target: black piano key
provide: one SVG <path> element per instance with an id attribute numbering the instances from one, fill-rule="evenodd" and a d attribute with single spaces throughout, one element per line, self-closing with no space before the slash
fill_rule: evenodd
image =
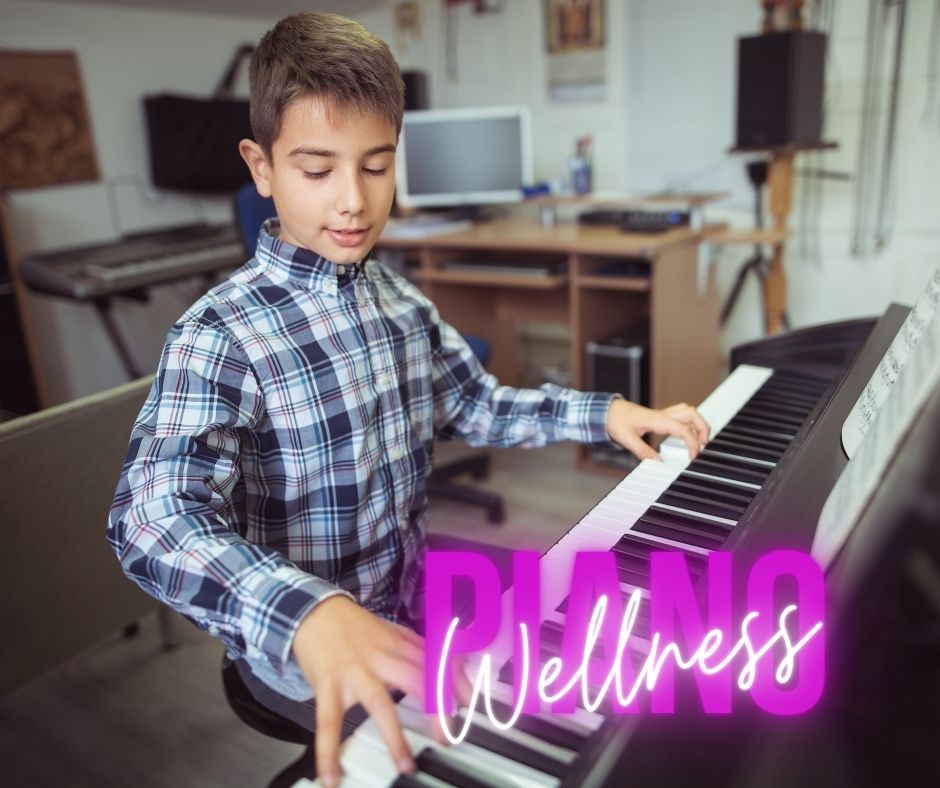
<path id="1" fill-rule="evenodd" d="M 522 713 L 518 719 L 514 727 L 547 743 L 576 752 L 580 751 L 588 741 L 588 737 L 584 736 L 569 728 L 556 725 L 544 717 Z M 507 704 L 497 700 L 492 700 L 493 710 L 500 719 L 507 720 L 512 716 L 514 710 Z"/>
<path id="2" fill-rule="evenodd" d="M 724 439 L 729 439 L 751 445 L 755 447 L 778 451 L 781 455 L 787 449 L 791 442 L 787 440 L 766 435 L 755 435 L 753 432 L 733 427 L 727 427 L 714 437 Z"/>
<path id="3" fill-rule="evenodd" d="M 686 525 L 668 524 L 643 516 L 634 526 L 634 530 L 656 536 L 712 550 L 719 549 L 726 539 L 729 532 L 723 529 L 716 532 L 710 532 L 704 527 L 691 527 Z"/>
<path id="4" fill-rule="evenodd" d="M 768 474 L 763 471 L 766 469 L 749 466 L 743 468 L 734 463 L 728 462 L 719 457 L 704 457 L 700 456 L 686 467 L 688 471 L 699 472 L 733 480 L 754 484 L 759 486 L 763 484 Z"/>
<path id="5" fill-rule="evenodd" d="M 642 515 L 645 519 L 667 525 L 682 525 L 717 534 L 722 533 L 726 534 L 730 533 L 734 526 L 730 524 L 719 522 L 690 513 L 679 512 L 659 506 L 655 503 Z"/>
<path id="6" fill-rule="evenodd" d="M 693 476 L 684 472 L 671 484 L 669 489 L 674 489 L 697 493 L 710 500 L 746 507 L 754 497 L 755 491 L 732 484 L 716 480 L 708 480 Z"/>
<path id="7" fill-rule="evenodd" d="M 561 652 L 564 633 L 564 627 L 557 622 L 550 620 L 546 620 L 539 626 L 540 640 L 540 645 L 544 648 L 544 652 L 551 656 L 558 656 Z M 604 651 L 602 642 L 598 641 L 592 654 L 593 658 L 604 659 Z"/>
<path id="8" fill-rule="evenodd" d="M 779 428 L 787 428 L 798 431 L 806 419 L 790 417 L 776 412 L 769 408 L 765 408 L 754 405 L 747 404 L 738 411 L 736 417 L 756 419 L 762 423 L 771 426 Z"/>
<path id="9" fill-rule="evenodd" d="M 696 459 L 700 458 L 709 461 L 714 461 L 722 463 L 726 467 L 753 471 L 762 474 L 761 483 L 771 471 L 771 467 L 763 462 L 734 455 L 729 452 L 721 452 L 711 449 L 711 443 L 707 448 L 702 451 Z"/>
<path id="10" fill-rule="evenodd" d="M 561 779 L 569 769 L 569 765 L 550 756 L 518 742 L 511 740 L 497 732 L 471 723 L 465 740 L 484 749 L 540 771 L 544 773 Z"/>
<path id="11" fill-rule="evenodd" d="M 747 405 L 753 405 L 801 419 L 808 417 L 815 406 L 801 403 L 796 403 L 784 397 L 773 394 L 764 394 L 758 393 L 748 401 Z"/>
<path id="12" fill-rule="evenodd" d="M 741 436 L 746 436 L 758 440 L 764 441 L 785 448 L 789 446 L 792 442 L 792 438 L 781 434 L 771 432 L 765 429 L 757 429 L 743 425 L 743 424 L 732 419 L 721 432 L 727 431 L 731 434 Z"/>
<path id="13" fill-rule="evenodd" d="M 515 678 L 513 661 L 510 658 L 499 670 L 498 677 L 501 682 L 510 686 L 515 686 Z"/>
<path id="14" fill-rule="evenodd" d="M 690 572 L 696 576 L 702 572 L 707 565 L 707 558 L 697 553 L 682 549 L 653 543 L 638 537 L 632 533 L 623 534 L 617 543 L 613 546 L 612 550 L 616 556 L 620 555 L 625 556 L 632 560 L 646 564 L 648 576 L 649 554 L 654 551 L 674 551 L 683 553 L 686 557 Z"/>
<path id="15" fill-rule="evenodd" d="M 615 551 L 614 555 L 617 571 L 618 578 L 620 582 L 641 588 L 648 589 L 649 585 L 648 560 L 643 560 Z"/>
<path id="16" fill-rule="evenodd" d="M 471 773 L 461 764 L 448 757 L 445 751 L 438 751 L 431 748 L 425 748 L 415 758 L 416 767 L 422 772 L 459 788 L 493 788 L 490 784 L 483 781 Z"/>
<path id="17" fill-rule="evenodd" d="M 735 428 L 742 427 L 752 429 L 762 433 L 781 438 L 787 441 L 791 441 L 799 430 L 788 427 L 781 427 L 769 425 L 765 420 L 755 419 L 747 416 L 743 416 L 739 413 L 729 422 L 729 426 L 734 424 Z"/>
<path id="18" fill-rule="evenodd" d="M 514 677 L 514 668 L 512 658 L 500 668 L 499 675 L 500 680 L 506 683 L 512 684 Z M 607 716 L 613 713 L 612 705 L 609 699 L 605 697 L 598 706 L 597 708 L 590 710 L 599 714 Z M 583 702 L 580 684 L 571 691 L 575 693 L 577 707 L 587 710 Z M 599 691 L 599 687 L 590 687 L 590 695 L 592 699 L 596 697 Z"/>
<path id="19" fill-rule="evenodd" d="M 668 505 L 701 513 L 729 519 L 734 521 L 738 520 L 745 510 L 746 506 L 735 505 L 717 502 L 708 499 L 701 494 L 687 492 L 680 489 L 676 490 L 669 489 L 660 496 L 657 502 Z"/>
<path id="20" fill-rule="evenodd" d="M 779 374 L 774 374 L 764 385 L 764 389 L 787 392 L 796 397 L 814 397 L 818 399 L 828 387 L 828 383 Z"/>
<path id="21" fill-rule="evenodd" d="M 775 450 L 770 451 L 747 444 L 730 438 L 726 438 L 722 436 L 711 441 L 707 444 L 713 450 L 760 460 L 767 462 L 776 463 L 784 452 Z"/>
<path id="22" fill-rule="evenodd" d="M 429 783 L 422 781 L 418 775 L 406 774 L 399 774 L 395 781 L 392 784 L 391 788 L 429 788 Z M 487 785 L 484 783 L 478 783 L 481 785 Z"/>

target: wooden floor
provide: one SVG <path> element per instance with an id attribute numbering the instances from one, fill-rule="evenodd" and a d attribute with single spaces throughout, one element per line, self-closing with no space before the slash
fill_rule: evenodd
<path id="1" fill-rule="evenodd" d="M 303 749 L 258 735 L 235 718 L 223 698 L 219 670 L 222 647 L 185 622 L 180 622 L 182 645 L 172 652 L 160 651 L 155 617 L 142 620 L 140 635 L 128 640 L 117 635 L 44 678 L 0 700 L 0 784 L 11 787 L 50 786 L 69 788 L 211 788 L 215 786 L 262 786 Z M 487 524 L 482 511 L 456 503 L 432 500 L 431 530 L 520 549 L 544 551 L 615 485 L 617 479 L 574 470 L 574 448 L 568 444 L 543 449 L 491 451 L 494 474 L 482 485 L 503 494 L 508 522 L 496 528 Z M 439 446 L 438 462 L 469 451 L 465 446 Z M 3 648 L 15 647 L 15 634 L 5 632 Z"/>

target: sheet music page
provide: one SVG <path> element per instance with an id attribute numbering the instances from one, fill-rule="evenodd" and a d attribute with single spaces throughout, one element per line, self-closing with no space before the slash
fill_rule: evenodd
<path id="1" fill-rule="evenodd" d="M 920 339 L 936 318 L 940 296 L 940 267 L 938 267 L 921 296 L 911 311 L 885 355 L 843 424 L 842 433 L 842 442 L 845 453 L 851 459 L 855 454 L 879 409 L 882 405 Z"/>
<path id="2" fill-rule="evenodd" d="M 811 553 L 825 570 L 840 550 L 884 475 L 891 458 L 899 450 L 907 432 L 933 390 L 940 385 L 940 320 L 927 321 L 921 335 L 882 398 L 881 406 L 871 416 L 864 438 L 830 493 L 821 513 Z M 935 287 L 939 279 L 936 275 L 931 282 Z"/>

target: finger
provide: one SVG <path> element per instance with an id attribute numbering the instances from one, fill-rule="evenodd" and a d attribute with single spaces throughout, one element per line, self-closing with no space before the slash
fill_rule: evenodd
<path id="1" fill-rule="evenodd" d="M 708 424 L 696 408 L 683 404 L 676 406 L 676 413 L 670 413 L 671 407 L 666 412 L 683 422 L 690 423 L 697 435 L 701 444 L 706 444 L 710 436 L 710 428 Z"/>
<path id="2" fill-rule="evenodd" d="M 339 749 L 343 710 L 338 693 L 331 687 L 325 688 L 319 687 L 316 698 L 316 727 L 315 746 L 317 773 L 325 788 L 334 788 L 338 785 L 340 776 Z"/>
<path id="3" fill-rule="evenodd" d="M 412 644 L 423 650 L 425 647 L 425 642 L 423 638 L 415 632 L 405 626 L 398 624 L 392 624 L 393 628 L 399 635 Z"/>
<path id="4" fill-rule="evenodd" d="M 412 696 L 424 706 L 425 700 L 425 675 L 423 667 L 400 657 L 385 655 L 376 660 L 374 668 L 378 677 L 385 683 L 386 687 L 400 690 Z"/>
<path id="5" fill-rule="evenodd" d="M 627 439 L 626 448 L 630 451 L 640 460 L 661 460 L 660 455 L 648 444 L 636 435 L 632 435 Z"/>
<path id="6" fill-rule="evenodd" d="M 702 446 L 707 443 L 710 435 L 710 428 L 708 424 L 695 407 L 689 409 L 689 419 L 694 430 Z"/>
<path id="7" fill-rule="evenodd" d="M 399 638 L 394 643 L 389 645 L 386 653 L 405 660 L 414 665 L 423 671 L 426 657 L 423 645 L 419 645 L 407 639 Z"/>
<path id="8" fill-rule="evenodd" d="M 468 707 L 471 705 L 473 693 L 473 687 L 466 673 L 466 659 L 462 658 L 454 662 L 453 672 L 454 692 L 458 705 L 462 707 Z"/>
<path id="9" fill-rule="evenodd" d="M 700 448 L 700 444 L 695 433 L 689 425 L 669 416 L 663 415 L 662 419 L 658 419 L 654 428 L 657 432 L 669 434 L 682 440 L 688 448 L 690 459 L 694 459 L 697 455 Z"/>
<path id="10" fill-rule="evenodd" d="M 415 769 L 414 761 L 403 734 L 401 724 L 390 696 L 380 682 L 375 681 L 367 690 L 361 693 L 359 699 L 365 709 L 373 719 L 388 748 L 390 755 L 400 773 L 412 773 Z"/>

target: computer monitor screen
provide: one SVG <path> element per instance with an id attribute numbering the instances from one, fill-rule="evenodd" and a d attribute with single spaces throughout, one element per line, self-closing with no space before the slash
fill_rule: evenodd
<path id="1" fill-rule="evenodd" d="M 523 198 L 522 186 L 532 182 L 532 159 L 531 130 L 528 109 L 521 107 L 430 110 L 405 112 L 398 152 L 397 171 L 397 198 L 400 205 L 410 207 L 454 206 L 517 202 Z"/>

